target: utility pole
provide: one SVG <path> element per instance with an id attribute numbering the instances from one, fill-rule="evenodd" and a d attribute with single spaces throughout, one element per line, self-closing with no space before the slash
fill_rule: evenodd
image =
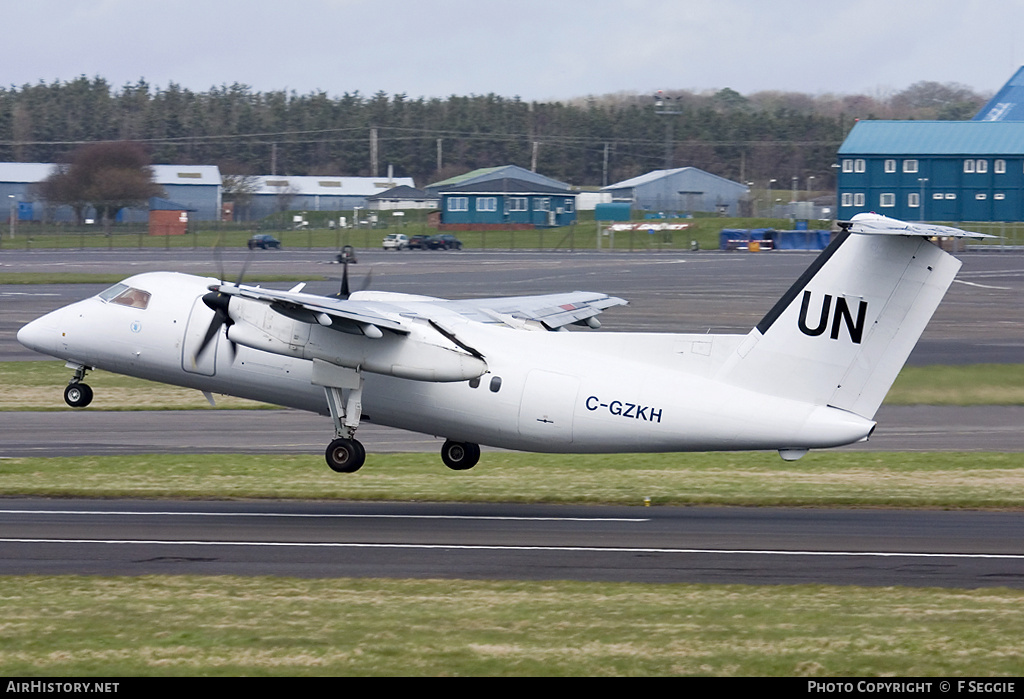
<path id="1" fill-rule="evenodd" d="M 533 141 L 532 145 L 531 168 L 532 173 L 537 171 L 537 161 L 538 157 L 539 141 Z"/>
<path id="2" fill-rule="evenodd" d="M 370 132 L 370 171 L 372 177 L 378 177 L 378 132 L 376 127 L 371 127 Z"/>
<path id="3" fill-rule="evenodd" d="M 439 173 L 441 171 L 443 162 L 442 157 L 442 145 L 443 139 L 439 138 L 436 141 L 436 169 Z"/>
<path id="4" fill-rule="evenodd" d="M 276 176 L 277 164 L 277 143 L 275 142 L 271 144 L 271 175 Z"/>
<path id="5" fill-rule="evenodd" d="M 602 186 L 605 187 L 608 185 L 608 176 L 609 154 L 609 145 L 607 142 L 604 144 L 603 159 L 603 163 Z"/>

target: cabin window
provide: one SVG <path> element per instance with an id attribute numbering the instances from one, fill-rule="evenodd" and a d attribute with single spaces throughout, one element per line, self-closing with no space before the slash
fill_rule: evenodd
<path id="1" fill-rule="evenodd" d="M 469 381 L 469 386 L 474 389 L 479 387 L 480 383 L 480 377 L 475 377 Z"/>
<path id="2" fill-rule="evenodd" d="M 494 376 L 491 380 L 489 386 L 490 391 L 496 393 L 500 390 L 502 381 L 500 377 Z"/>

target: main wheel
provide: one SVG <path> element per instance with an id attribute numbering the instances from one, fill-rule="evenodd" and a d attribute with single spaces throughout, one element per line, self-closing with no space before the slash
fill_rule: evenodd
<path id="1" fill-rule="evenodd" d="M 456 442 L 451 440 L 447 440 L 442 447 L 441 452 L 442 460 L 447 467 L 453 470 L 466 470 L 471 468 L 476 465 L 480 457 L 480 448 L 478 444 Z"/>
<path id="2" fill-rule="evenodd" d="M 67 404 L 74 408 L 83 408 L 89 405 L 93 398 L 93 392 L 90 386 L 83 383 L 78 382 L 69 384 L 64 391 L 64 399 Z"/>
<path id="3" fill-rule="evenodd" d="M 365 460 L 365 449 L 359 441 L 353 439 L 337 438 L 332 441 L 327 448 L 325 455 L 327 464 L 332 470 L 342 473 L 353 473 L 361 468 Z"/>

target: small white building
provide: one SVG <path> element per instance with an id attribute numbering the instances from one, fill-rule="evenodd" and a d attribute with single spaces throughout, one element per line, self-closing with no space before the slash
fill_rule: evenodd
<path id="1" fill-rule="evenodd" d="M 422 190 L 406 185 L 401 185 L 366 198 L 367 207 L 371 210 L 437 209 L 440 199 L 435 196 L 429 196 Z"/>

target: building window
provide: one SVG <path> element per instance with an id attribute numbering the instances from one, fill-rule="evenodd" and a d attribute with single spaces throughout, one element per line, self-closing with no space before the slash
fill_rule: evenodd
<path id="1" fill-rule="evenodd" d="M 934 200 L 940 200 L 944 199 L 944 195 L 940 192 L 937 192 L 932 195 Z"/>
<path id="2" fill-rule="evenodd" d="M 946 193 L 943 197 L 947 200 L 955 200 L 957 197 L 956 193 Z"/>
<path id="3" fill-rule="evenodd" d="M 907 204 L 909 208 L 918 208 L 920 205 L 920 197 L 918 193 L 908 193 L 908 199 Z"/>
<path id="4" fill-rule="evenodd" d="M 1005 200 L 1005 193 L 995 193 L 993 198 L 996 200 L 1000 201 Z"/>
<path id="5" fill-rule="evenodd" d="M 567 198 L 564 203 L 564 213 L 574 213 L 574 200 L 570 198 Z"/>
<path id="6" fill-rule="evenodd" d="M 880 207 L 895 207 L 895 193 L 882 193 L 880 196 Z"/>
<path id="7" fill-rule="evenodd" d="M 534 211 L 543 211 L 545 212 L 550 210 L 550 199 L 547 197 L 539 197 L 534 200 Z"/>
<path id="8" fill-rule="evenodd" d="M 497 211 L 497 197 L 479 197 L 476 201 L 476 210 L 479 212 L 492 212 Z"/>
<path id="9" fill-rule="evenodd" d="M 462 211 L 468 211 L 468 197 L 448 197 L 447 210 L 451 212 Z"/>
<path id="10" fill-rule="evenodd" d="M 529 201 L 527 197 L 512 197 L 509 199 L 510 205 L 509 210 L 514 212 L 523 211 L 527 211 Z"/>
<path id="11" fill-rule="evenodd" d="M 859 207 L 863 207 L 865 202 L 865 197 L 864 193 L 854 193 L 853 198 L 854 206 Z"/>
<path id="12" fill-rule="evenodd" d="M 884 173 L 896 173 L 896 159 L 886 159 L 884 162 Z"/>
<path id="13" fill-rule="evenodd" d="M 842 162 L 842 171 L 845 173 L 849 173 L 853 172 L 853 159 L 844 159 Z"/>
<path id="14" fill-rule="evenodd" d="M 987 193 L 977 193 L 975 196 L 976 200 L 986 200 L 987 198 Z"/>
<path id="15" fill-rule="evenodd" d="M 995 159 L 994 162 L 994 172 L 997 174 L 1005 174 L 1006 170 L 1006 161 L 1003 159 Z"/>
<path id="16" fill-rule="evenodd" d="M 918 159 L 908 159 L 903 161 L 903 173 L 918 173 Z"/>
<path id="17" fill-rule="evenodd" d="M 845 207 L 852 206 L 852 202 L 853 196 L 851 193 L 843 193 L 841 197 L 841 205 Z"/>
<path id="18" fill-rule="evenodd" d="M 963 166 L 963 173 L 975 173 L 975 161 L 972 159 L 965 159 Z"/>
<path id="19" fill-rule="evenodd" d="M 856 159 L 854 162 L 854 171 L 857 173 L 861 173 L 865 172 L 866 168 L 866 163 L 864 159 Z"/>
<path id="20" fill-rule="evenodd" d="M 984 159 L 978 159 L 976 162 L 976 173 L 987 173 L 988 167 L 988 161 Z"/>

